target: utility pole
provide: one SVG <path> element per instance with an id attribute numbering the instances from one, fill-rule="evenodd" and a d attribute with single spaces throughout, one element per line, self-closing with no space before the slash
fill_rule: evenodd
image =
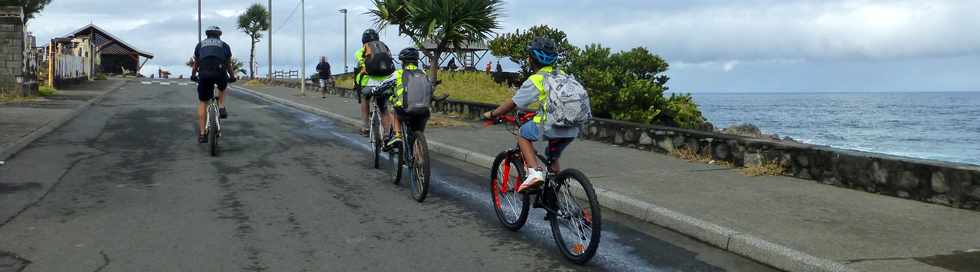
<path id="1" fill-rule="evenodd" d="M 348 73 L 348 62 L 347 33 L 348 28 L 347 27 L 347 19 L 348 9 L 342 9 L 338 11 L 344 14 L 344 38 L 343 42 L 344 46 L 344 73 Z"/>
<path id="2" fill-rule="evenodd" d="M 305 68 L 306 70 L 305 61 L 305 41 L 306 43 L 305 36 L 305 0 L 301 0 L 301 22 L 302 20 L 301 27 L 302 27 L 301 34 L 302 45 L 301 46 L 301 56 L 302 54 L 300 71 L 301 76 L 300 81 L 301 79 L 301 96 L 305 96 L 305 85 L 306 77 Z"/>
<path id="3" fill-rule="evenodd" d="M 268 32 L 268 72 L 268 79 L 271 83 L 273 73 L 272 62 L 272 34 L 273 30 L 272 25 L 272 0 L 269 0 L 268 3 L 269 16 L 268 17 L 269 22 L 268 23 L 269 27 Z"/>
<path id="4" fill-rule="evenodd" d="M 199 42 L 201 42 L 202 38 L 202 17 L 201 13 L 202 9 L 202 0 L 198 0 L 198 34 Z"/>

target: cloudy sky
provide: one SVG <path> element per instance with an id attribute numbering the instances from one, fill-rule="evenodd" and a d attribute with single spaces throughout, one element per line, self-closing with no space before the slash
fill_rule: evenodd
<path id="1" fill-rule="evenodd" d="M 688 1 L 660 0 L 571 0 L 523 1 L 505 1 L 501 33 L 542 23 L 565 30 L 576 46 L 599 42 L 618 51 L 643 46 L 662 56 L 671 64 L 670 85 L 674 91 L 696 92 L 903 91 L 980 91 L 980 21 L 975 17 L 980 11 L 980 0 L 934 0 L 912 1 L 829 0 L 817 1 L 761 0 L 747 1 L 694 0 Z M 177 73 L 189 72 L 182 64 L 190 57 L 197 39 L 196 0 L 123 1 L 55 0 L 28 27 L 43 40 L 63 35 L 92 22 L 138 47 L 157 55 L 144 69 L 144 73 L 162 66 Z M 356 46 L 362 30 L 371 25 L 371 18 L 363 14 L 371 4 L 369 0 L 345 1 L 306 0 L 307 61 L 311 71 L 319 55 L 328 56 L 337 72 L 343 69 L 343 16 L 336 10 L 349 8 L 349 46 Z M 300 12 L 298 0 L 273 0 L 273 65 L 278 69 L 297 68 L 300 61 Z M 254 2 L 265 4 L 268 0 L 204 0 L 204 25 L 221 25 L 236 55 L 247 60 L 249 45 L 247 37 L 235 28 L 235 18 Z M 390 30 L 382 38 L 393 48 L 402 48 L 410 43 Z M 267 47 L 264 39 L 257 48 L 259 65 L 265 68 Z"/>

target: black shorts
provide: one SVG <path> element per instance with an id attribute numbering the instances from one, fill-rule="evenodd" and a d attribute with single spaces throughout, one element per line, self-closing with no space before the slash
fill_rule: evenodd
<path id="1" fill-rule="evenodd" d="M 199 101 L 206 102 L 214 98 L 214 90 L 216 84 L 218 89 L 218 90 L 222 91 L 226 90 L 228 83 L 228 77 L 227 73 L 201 73 L 200 75 L 197 89 Z"/>
<path id="2" fill-rule="evenodd" d="M 399 120 L 405 122 L 409 125 L 411 130 L 416 131 L 424 131 L 427 122 L 430 116 L 430 113 L 418 114 L 409 114 L 401 108 L 395 107 L 394 112 L 397 116 Z"/>

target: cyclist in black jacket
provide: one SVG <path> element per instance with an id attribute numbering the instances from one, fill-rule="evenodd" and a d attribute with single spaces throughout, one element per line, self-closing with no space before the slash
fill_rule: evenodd
<path id="1" fill-rule="evenodd" d="M 216 85 L 219 91 L 218 101 L 219 107 L 219 117 L 223 119 L 227 117 L 227 112 L 225 106 L 225 91 L 229 82 L 236 81 L 234 68 L 232 64 L 232 55 L 230 46 L 220 39 L 222 32 L 219 26 L 211 26 L 206 30 L 207 39 L 198 43 L 195 49 L 191 76 L 191 80 L 198 82 L 198 86 L 197 91 L 199 100 L 197 112 L 198 116 L 199 130 L 198 141 L 205 144 L 208 140 L 205 136 L 205 118 L 206 102 L 214 98 L 214 89 Z"/>

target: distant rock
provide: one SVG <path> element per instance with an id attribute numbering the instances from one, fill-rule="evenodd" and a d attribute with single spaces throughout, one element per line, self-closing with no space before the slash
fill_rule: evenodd
<path id="1" fill-rule="evenodd" d="M 799 142 L 792 138 L 787 136 L 787 137 L 780 138 L 778 134 L 766 134 L 761 131 L 758 127 L 752 124 L 748 123 L 741 123 L 743 124 L 738 124 L 725 128 L 719 130 L 720 133 L 735 135 L 753 138 L 767 139 L 777 141 L 781 141 L 799 143 Z"/>

